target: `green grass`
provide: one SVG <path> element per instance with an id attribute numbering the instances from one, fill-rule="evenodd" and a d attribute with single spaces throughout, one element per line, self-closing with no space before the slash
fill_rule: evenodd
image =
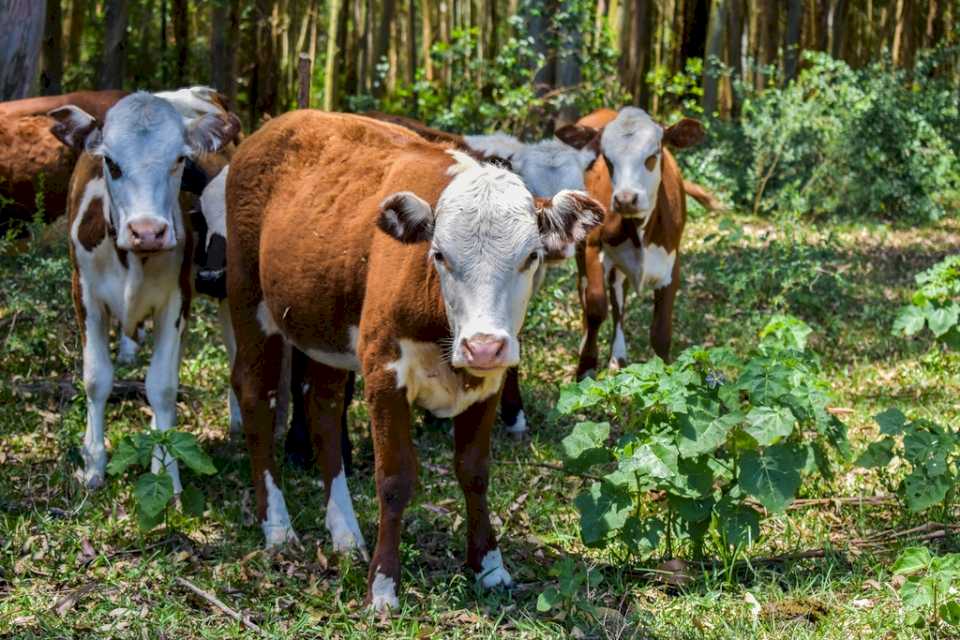
<path id="1" fill-rule="evenodd" d="M 921 524 L 897 505 L 867 507 L 823 505 L 794 510 L 764 520 L 762 541 L 745 552 L 747 560 L 827 547 L 827 558 L 745 566 L 729 577 L 718 569 L 698 574 L 681 588 L 667 587 L 652 571 L 657 563 L 630 563 L 611 553 L 583 548 L 573 501 L 581 482 L 549 468 L 573 422 L 552 415 L 560 385 L 572 379 L 580 330 L 572 267 L 554 271 L 532 308 L 525 330 L 523 384 L 533 439 L 519 443 L 496 434 L 489 501 L 506 561 L 518 585 L 512 592 L 481 593 L 462 567 L 465 530 L 462 496 L 451 469 L 452 452 L 447 432 L 418 427 L 419 490 L 404 520 L 402 610 L 382 620 L 363 609 L 367 568 L 361 560 L 333 557 L 323 522 L 322 490 L 317 475 L 284 468 L 282 486 L 303 547 L 272 554 L 262 551 L 245 451 L 227 437 L 227 367 L 211 303 L 196 304 L 181 376 L 180 414 L 183 427 L 197 435 L 221 472 L 203 481 L 209 508 L 202 521 L 173 514 L 167 525 L 144 536 L 137 530 L 129 481 L 112 477 L 102 491 L 88 496 L 73 479 L 84 421 L 83 396 L 65 401 L 40 389 L 26 397 L 24 384 L 80 379 L 80 346 L 69 295 L 69 266 L 61 227 L 23 251 L 0 256 L 4 286 L 0 292 L 0 631 L 2 638 L 80 637 L 221 638 L 239 636 L 243 627 L 187 592 L 175 579 L 181 576 L 245 613 L 271 637 L 549 638 L 570 636 L 608 638 L 920 638 L 920 631 L 905 629 L 890 566 L 898 548 L 863 551 L 849 541 L 886 529 Z M 877 435 L 872 415 L 889 406 L 955 426 L 960 414 L 960 357 L 942 351 L 927 337 L 911 340 L 891 336 L 892 321 L 913 288 L 913 275 L 960 247 L 960 224 L 950 219 L 928 229 L 769 220 L 733 216 L 692 219 L 684 240 L 683 287 L 676 311 L 674 351 L 697 343 L 746 347 L 773 311 L 796 314 L 815 328 L 810 347 L 819 353 L 849 428 L 856 451 Z M 538 614 L 536 598 L 551 582 L 550 565 L 569 555 L 602 579 L 581 596 L 607 613 L 603 620 L 579 614 Z M 357 401 L 350 412 L 358 467 L 350 486 L 366 540 L 375 541 L 377 510 L 365 410 Z M 891 479 L 845 464 L 835 479 L 803 486 L 802 498 L 889 494 Z M 647 360 L 651 295 L 630 298 L 627 321 L 631 361 Z M 129 398 L 109 405 L 109 441 L 149 425 L 143 401 Z M 117 369 L 117 379 L 143 379 L 142 367 Z M 949 539 L 931 543 L 953 551 L 960 545 Z"/>

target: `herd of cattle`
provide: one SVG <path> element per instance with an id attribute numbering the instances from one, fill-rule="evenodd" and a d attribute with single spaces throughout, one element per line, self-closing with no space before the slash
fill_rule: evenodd
<path id="1" fill-rule="evenodd" d="M 686 218 L 686 194 L 715 209 L 717 202 L 701 186 L 683 180 L 672 152 L 700 142 L 703 126 L 688 118 L 664 128 L 639 108 L 603 109 L 556 131 L 556 139 L 529 145 L 505 134 L 457 136 L 402 117 L 371 113 L 362 116 L 301 110 L 274 118 L 244 140 L 239 121 L 215 90 L 196 87 L 161 93 L 86 92 L 0 104 L 0 188 L 10 216 L 43 204 L 49 216 L 68 212 L 74 302 L 83 341 L 83 376 L 88 406 L 81 479 L 91 490 L 103 484 L 107 455 L 104 443 L 105 408 L 114 381 L 109 329 L 120 324 L 120 356 L 131 358 L 144 323 L 151 320 L 155 345 L 145 380 L 155 429 L 175 428 L 179 365 L 191 298 L 199 292 L 219 298 L 224 338 L 232 364 L 230 430 L 243 431 L 250 456 L 260 522 L 268 547 L 297 539 L 277 479 L 274 449 L 275 417 L 291 385 L 305 419 L 302 434 L 322 472 L 327 502 L 325 522 L 337 551 L 358 551 L 369 563 L 367 602 L 377 609 L 398 606 L 400 523 L 417 481 L 417 457 L 410 430 L 412 404 L 454 421 L 455 473 L 465 494 L 468 525 L 467 562 L 485 588 L 510 584 L 487 507 L 490 441 L 498 407 L 507 431 L 522 434 L 527 428 L 517 378 L 522 320 L 549 263 L 576 257 L 584 333 L 576 376 L 590 376 L 599 366 L 598 333 L 610 307 L 614 324 L 611 368 L 625 364 L 624 314 L 627 289 L 655 291 L 650 343 L 660 357 L 669 354 L 673 307 L 680 280 L 680 241 Z M 363 377 L 374 446 L 380 526 L 371 559 L 355 515 L 344 469 L 345 412 L 357 373 Z M 179 493 L 178 465 L 165 451 L 156 452 L 154 472 L 165 465 Z M 291 353 L 299 366 L 290 384 Z"/>

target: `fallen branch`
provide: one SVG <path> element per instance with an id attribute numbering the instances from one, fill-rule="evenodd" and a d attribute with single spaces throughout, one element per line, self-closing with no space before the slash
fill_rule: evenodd
<path id="1" fill-rule="evenodd" d="M 897 501 L 896 496 L 890 495 L 882 495 L 880 496 L 857 496 L 809 499 L 796 499 L 789 505 L 788 510 L 803 508 L 822 505 L 879 505 L 893 503 Z"/>
<path id="2" fill-rule="evenodd" d="M 186 588 L 215 608 L 251 630 L 261 634 L 264 632 L 260 628 L 247 617 L 229 607 L 220 600 L 213 594 L 203 590 L 184 578 L 178 576 L 176 579 L 177 583 Z"/>
<path id="3" fill-rule="evenodd" d="M 508 464 L 522 466 L 532 466 L 552 470 L 569 476 L 598 481 L 603 481 L 600 476 L 584 473 L 577 473 L 567 470 L 561 465 L 557 464 L 536 462 L 519 460 L 514 461 L 504 460 L 496 462 L 499 464 Z"/>

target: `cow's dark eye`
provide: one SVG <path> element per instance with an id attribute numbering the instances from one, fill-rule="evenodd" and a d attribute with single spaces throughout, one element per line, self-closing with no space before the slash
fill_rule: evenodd
<path id="1" fill-rule="evenodd" d="M 112 179 L 116 180 L 122 176 L 122 172 L 118 164 L 109 157 L 104 157 L 105 162 L 110 173 Z"/>
<path id="2" fill-rule="evenodd" d="M 528 257 L 521 268 L 521 271 L 525 271 L 536 265 L 539 261 L 540 255 L 538 251 L 533 251 Z"/>
<path id="3" fill-rule="evenodd" d="M 445 259 L 442 253 L 435 251 L 433 255 L 433 258 L 436 263 L 436 264 L 441 265 L 445 264 Z"/>

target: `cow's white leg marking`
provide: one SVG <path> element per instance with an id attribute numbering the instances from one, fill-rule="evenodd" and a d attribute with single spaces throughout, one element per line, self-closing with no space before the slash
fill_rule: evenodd
<path id="1" fill-rule="evenodd" d="M 396 594 L 396 585 L 394 579 L 386 576 L 378 570 L 375 575 L 371 590 L 372 597 L 371 602 L 372 608 L 377 611 L 382 611 L 389 608 L 399 608 L 399 600 Z"/>
<path id="2" fill-rule="evenodd" d="M 652 285 L 656 289 L 664 287 L 671 283 L 673 266 L 676 258 L 676 250 L 668 252 L 662 247 L 655 244 L 644 245 L 643 256 L 643 283 Z"/>
<path id="3" fill-rule="evenodd" d="M 265 545 L 268 549 L 288 543 L 298 541 L 297 535 L 293 529 L 282 492 L 275 483 L 269 471 L 267 469 L 264 473 L 264 480 L 267 498 L 266 518 L 261 524 L 265 539 Z"/>
<path id="4" fill-rule="evenodd" d="M 501 550 L 496 548 L 487 552 L 481 562 L 481 570 L 478 576 L 478 579 L 484 588 L 492 588 L 498 586 L 508 587 L 512 585 L 512 578 L 503 565 Z"/>
<path id="5" fill-rule="evenodd" d="M 120 364 L 131 365 L 136 361 L 136 356 L 141 345 L 135 340 L 125 335 L 121 334 L 118 350 L 117 359 Z"/>
<path id="6" fill-rule="evenodd" d="M 627 354 L 627 350 L 623 328 L 623 319 L 625 312 L 625 290 L 626 276 L 618 269 L 614 269 L 614 281 L 612 285 L 614 297 L 614 301 L 619 313 L 614 325 L 614 333 L 611 357 L 609 365 L 611 369 L 618 370 L 622 363 L 626 362 Z"/>
<path id="7" fill-rule="evenodd" d="M 365 560 L 369 561 L 367 550 L 354 510 L 344 471 L 341 462 L 341 469 L 338 475 L 332 481 L 325 520 L 325 524 L 332 537 L 334 550 L 340 552 L 347 552 L 357 549 Z"/>
<path id="8" fill-rule="evenodd" d="M 84 463 L 81 479 L 88 489 L 98 489 L 104 482 L 107 459 L 104 443 L 104 429 L 106 404 L 113 385 L 114 370 L 109 351 L 108 322 L 105 312 L 99 305 L 83 300 L 86 315 L 85 326 L 86 339 L 83 356 L 83 374 L 85 390 L 87 398 L 87 424 L 83 441 L 82 456 Z"/>
<path id="9" fill-rule="evenodd" d="M 176 427 L 176 402 L 179 380 L 179 369 L 182 333 L 186 323 L 180 318 L 182 299 L 179 289 L 171 295 L 167 304 L 160 309 L 154 318 L 155 332 L 154 352 L 146 376 L 146 390 L 148 401 L 154 414 L 152 424 L 153 428 L 163 432 Z M 175 494 L 182 492 L 177 461 L 162 448 L 158 447 L 153 456 L 152 471 L 157 474 L 164 467 L 171 476 Z"/>
<path id="10" fill-rule="evenodd" d="M 237 346 L 229 309 L 229 305 L 226 300 L 222 300 L 219 305 L 219 319 L 224 343 L 227 351 L 231 372 L 235 361 Z M 229 416 L 229 431 L 231 436 L 238 437 L 242 435 L 242 417 L 239 402 L 231 382 L 228 386 Z"/>
<path id="11" fill-rule="evenodd" d="M 524 411 L 520 410 L 513 424 L 505 424 L 505 430 L 511 434 L 522 434 L 527 432 L 528 428 Z"/>
<path id="12" fill-rule="evenodd" d="M 256 317 L 264 334 L 268 336 L 280 333 L 279 328 L 265 302 L 266 301 L 261 300 L 257 308 Z"/>

